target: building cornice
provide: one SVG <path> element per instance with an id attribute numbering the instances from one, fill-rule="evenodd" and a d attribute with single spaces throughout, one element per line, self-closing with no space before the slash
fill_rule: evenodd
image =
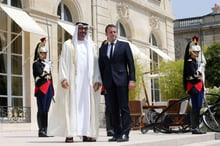
<path id="1" fill-rule="evenodd" d="M 213 19 L 212 21 L 207 21 L 206 18 L 214 16 L 214 17 L 218 15 L 219 17 L 220 15 L 218 14 L 214 14 L 216 15 L 207 15 L 200 17 L 202 16 L 198 17 L 193 17 L 181 19 L 178 19 L 174 21 L 174 31 L 175 33 L 178 32 L 193 30 L 195 31 L 196 30 L 204 30 L 212 28 L 219 28 L 220 22 L 220 20 Z"/>
<path id="2" fill-rule="evenodd" d="M 28 8 L 24 9 L 26 12 L 32 16 L 36 16 L 34 17 L 40 16 L 48 18 L 52 20 L 56 20 L 60 19 L 59 16 L 46 13 L 43 12 L 35 9 L 33 8 Z"/>
<path id="3" fill-rule="evenodd" d="M 145 11 L 152 12 L 150 13 L 155 14 L 160 17 L 167 17 L 165 18 L 172 20 L 170 21 L 174 21 L 175 19 L 174 17 L 170 15 L 167 11 L 160 8 L 159 6 L 157 7 L 151 4 L 145 0 L 127 0 L 126 2 L 131 4 L 132 5 L 133 5 L 142 9 Z"/>

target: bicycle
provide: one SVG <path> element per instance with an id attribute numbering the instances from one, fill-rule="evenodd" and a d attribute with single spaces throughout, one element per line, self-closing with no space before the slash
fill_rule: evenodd
<path id="1" fill-rule="evenodd" d="M 148 123 L 148 125 L 147 125 L 140 130 L 144 134 L 148 132 L 148 130 L 153 129 L 155 133 L 156 132 L 169 133 L 182 133 L 189 132 L 191 131 L 190 116 L 190 108 L 189 108 L 183 113 L 176 113 L 168 114 L 168 111 L 176 106 L 185 102 L 190 103 L 190 98 L 191 97 L 187 96 L 175 102 L 169 106 L 160 113 L 156 111 L 153 109 L 151 109 L 147 111 L 145 116 Z M 202 110 L 201 109 L 200 118 L 200 125 L 204 124 L 208 129 L 214 132 L 220 132 L 220 96 L 219 94 L 215 94 L 207 93 L 204 98 L 204 103 L 205 103 Z M 214 104 L 208 105 L 206 98 L 210 96 L 214 96 L 218 99 L 213 103 Z"/>
<path id="2" fill-rule="evenodd" d="M 203 122 L 209 130 L 216 132 L 220 132 L 220 95 L 218 94 L 213 94 L 209 93 L 205 95 L 208 96 L 216 96 L 219 98 L 213 103 L 215 104 L 209 105 L 207 104 L 205 109 L 203 113 L 199 116 L 202 116 L 202 120 Z"/>

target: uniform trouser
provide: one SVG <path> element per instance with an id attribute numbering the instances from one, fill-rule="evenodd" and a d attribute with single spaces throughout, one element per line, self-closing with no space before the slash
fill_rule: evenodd
<path id="1" fill-rule="evenodd" d="M 203 90 L 197 94 L 191 95 L 190 94 L 192 105 L 192 109 L 198 111 L 199 110 L 200 112 L 200 108 L 201 109 L 204 96 L 204 91 Z"/>
<path id="2" fill-rule="evenodd" d="M 191 95 L 190 94 L 192 105 L 191 120 L 191 125 L 192 129 L 199 128 L 199 122 L 200 114 L 200 110 L 202 106 L 202 102 L 204 97 L 204 92 L 203 90 L 197 94 Z"/>
<path id="3" fill-rule="evenodd" d="M 131 119 L 130 116 L 130 112 L 128 104 L 128 88 L 127 86 L 123 87 L 118 87 L 113 83 L 112 87 L 107 89 L 107 92 L 109 96 L 110 100 L 111 109 L 112 113 L 112 124 L 114 132 L 114 136 L 117 137 L 118 137 L 123 134 L 127 135 L 127 136 L 129 135 L 130 127 L 130 123 Z"/>
<path id="4" fill-rule="evenodd" d="M 37 108 L 38 106 L 37 118 L 39 130 L 39 132 L 43 130 L 46 134 L 48 123 L 48 112 L 50 107 L 51 101 L 53 97 L 53 90 L 52 85 L 50 85 L 46 94 L 47 95 L 38 96 L 37 99 Z"/>

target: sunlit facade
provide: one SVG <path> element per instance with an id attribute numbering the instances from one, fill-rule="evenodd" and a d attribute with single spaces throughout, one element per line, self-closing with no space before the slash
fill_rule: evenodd
<path id="1" fill-rule="evenodd" d="M 63 42 L 72 37 L 75 22 L 80 21 L 86 22 L 91 25 L 89 32 L 92 39 L 97 45 L 97 51 L 102 41 L 106 39 L 104 30 L 106 25 L 110 23 L 116 24 L 119 38 L 126 41 L 129 41 L 137 47 L 139 51 L 147 56 L 144 65 L 144 70 L 149 71 L 153 71 L 158 69 L 161 62 L 169 57 L 171 61 L 175 59 L 173 30 L 173 17 L 170 0 L 131 0 L 127 1 L 121 0 L 116 1 L 112 0 L 46 0 L 0 0 L 0 80 L 0 131 L 8 128 L 15 129 L 37 129 L 36 118 L 36 100 L 34 96 L 34 81 L 32 73 L 32 66 L 35 48 L 41 37 L 47 37 L 46 47 L 50 50 L 50 58 L 53 63 L 53 75 L 55 88 L 56 90 L 59 55 L 61 51 Z M 155 72 L 152 72 L 144 77 L 147 89 L 151 102 L 156 102 L 161 100 L 159 85 L 159 76 L 155 76 Z M 104 98 L 102 98 L 100 115 L 101 126 L 104 126 Z"/>

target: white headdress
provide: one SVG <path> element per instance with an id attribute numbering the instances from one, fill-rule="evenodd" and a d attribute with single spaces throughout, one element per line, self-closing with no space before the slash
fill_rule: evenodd
<path id="1" fill-rule="evenodd" d="M 92 85 L 93 71 L 94 62 L 94 58 L 92 57 L 94 57 L 93 50 L 91 43 L 91 39 L 89 35 L 89 30 L 88 28 L 87 33 L 85 37 L 84 42 L 88 52 L 87 53 L 88 63 L 87 61 L 88 67 L 88 77 L 90 81 L 91 86 Z M 78 46 L 77 48 L 79 40 L 78 39 L 78 26 L 81 25 L 87 25 L 87 26 L 89 29 L 88 24 L 80 22 L 78 23 L 76 23 L 75 32 L 74 30 L 73 39 L 72 37 L 75 50 L 76 64 L 78 66 L 79 61 L 78 58 L 79 60 L 78 55 Z"/>

